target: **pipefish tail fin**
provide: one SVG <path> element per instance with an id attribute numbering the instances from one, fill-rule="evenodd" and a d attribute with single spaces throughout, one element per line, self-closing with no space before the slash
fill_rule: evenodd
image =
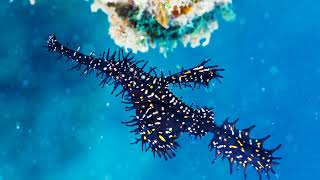
<path id="1" fill-rule="evenodd" d="M 227 118 L 221 126 L 217 126 L 213 128 L 213 132 L 214 136 L 210 142 L 209 147 L 210 151 L 215 150 L 213 162 L 219 157 L 222 156 L 222 159 L 226 158 L 228 160 L 230 167 L 230 175 L 233 171 L 233 165 L 235 164 L 239 167 L 241 166 L 244 172 L 244 177 L 247 178 L 246 170 L 249 165 L 253 166 L 258 174 L 258 175 L 261 180 L 263 173 L 270 179 L 270 171 L 275 175 L 274 166 L 280 164 L 276 161 L 282 158 L 274 157 L 274 152 L 278 150 L 281 146 L 281 144 L 273 149 L 266 149 L 263 145 L 266 140 L 271 136 L 269 135 L 264 138 L 258 139 L 254 139 L 250 137 L 250 131 L 255 127 L 254 125 L 248 128 L 240 130 L 236 128 L 236 123 L 238 119 L 230 123 Z"/>

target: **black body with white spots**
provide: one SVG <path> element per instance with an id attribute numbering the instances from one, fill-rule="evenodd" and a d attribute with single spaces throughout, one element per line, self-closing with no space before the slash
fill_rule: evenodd
<path id="1" fill-rule="evenodd" d="M 135 133 L 138 137 L 134 143 L 141 143 L 143 150 L 151 149 L 154 155 L 167 159 L 175 156 L 176 150 L 179 145 L 176 141 L 182 133 L 189 133 L 190 136 L 201 137 L 209 133 L 213 134 L 213 138 L 209 144 L 210 150 L 215 149 L 215 159 L 221 155 L 227 158 L 230 164 L 230 172 L 232 172 L 232 165 L 236 164 L 246 170 L 248 165 L 253 165 L 261 179 L 261 173 L 266 174 L 269 178 L 269 172 L 273 172 L 273 167 L 278 164 L 275 160 L 280 159 L 273 156 L 273 152 L 281 146 L 279 145 L 276 149 L 268 150 L 263 147 L 263 141 L 267 138 L 259 139 L 253 139 L 248 135 L 253 126 L 247 129 L 239 130 L 235 127 L 236 121 L 231 123 L 226 120 L 221 126 L 217 125 L 214 120 L 214 113 L 211 108 L 203 107 L 194 108 L 185 104 L 181 99 L 177 97 L 167 88 L 171 84 L 181 87 L 189 87 L 208 86 L 211 80 L 223 77 L 218 73 L 224 69 L 218 69 L 218 66 L 206 66 L 208 59 L 197 66 L 166 77 L 161 73 L 158 77 L 154 68 L 145 71 L 146 62 L 133 60 L 129 53 L 125 55 L 122 50 L 116 51 L 110 55 L 110 51 L 97 58 L 94 54 L 85 55 L 77 51 L 71 49 L 58 42 L 55 36 L 50 36 L 47 46 L 48 50 L 56 52 L 60 54 L 59 58 L 64 57 L 77 63 L 72 69 L 81 70 L 83 74 L 89 74 L 93 72 L 102 79 L 100 86 L 111 84 L 115 86 L 112 93 L 119 87 L 123 87 L 117 95 L 121 95 L 124 99 L 123 103 L 128 104 L 127 110 L 135 110 L 135 117 L 131 120 L 123 123 L 134 128 L 131 132 Z M 142 66 L 138 66 L 141 62 Z"/>

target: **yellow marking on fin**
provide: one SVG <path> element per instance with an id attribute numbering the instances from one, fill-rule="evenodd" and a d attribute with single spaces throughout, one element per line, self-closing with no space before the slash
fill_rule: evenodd
<path id="1" fill-rule="evenodd" d="M 148 129 L 147 132 L 150 136 L 151 132 L 150 129 L 149 131 Z"/>
<path id="2" fill-rule="evenodd" d="M 166 139 L 161 135 L 159 135 L 160 140 L 163 140 L 161 141 L 166 142 Z"/>
<path id="3" fill-rule="evenodd" d="M 240 146 L 244 146 L 243 145 L 238 139 L 237 141 Z"/>
<path id="4" fill-rule="evenodd" d="M 230 145 L 229 148 L 234 148 L 234 149 L 238 148 L 238 147 L 234 145 Z"/>
<path id="5" fill-rule="evenodd" d="M 259 149 L 257 149 L 254 151 L 259 152 Z"/>
<path id="6" fill-rule="evenodd" d="M 264 167 L 259 160 L 258 163 L 263 169 Z"/>
<path id="7" fill-rule="evenodd" d="M 244 152 L 245 152 L 243 147 L 242 149 L 241 147 L 241 151 Z"/>
<path id="8" fill-rule="evenodd" d="M 147 137 L 145 136 L 142 138 L 145 140 L 147 140 Z"/>
<path id="9" fill-rule="evenodd" d="M 246 158 L 250 161 L 252 161 L 252 159 L 250 157 Z"/>

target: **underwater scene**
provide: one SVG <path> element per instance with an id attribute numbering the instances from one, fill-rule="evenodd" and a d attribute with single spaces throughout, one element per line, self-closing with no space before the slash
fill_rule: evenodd
<path id="1" fill-rule="evenodd" d="M 181 180 L 231 180 L 278 179 L 283 180 L 320 179 L 317 167 L 320 157 L 319 133 L 320 121 L 320 58 L 318 45 L 320 41 L 319 2 L 309 0 L 296 2 L 285 0 L 281 1 L 194 0 L 4 0 L 0 4 L 0 136 L 0 180 Z"/>

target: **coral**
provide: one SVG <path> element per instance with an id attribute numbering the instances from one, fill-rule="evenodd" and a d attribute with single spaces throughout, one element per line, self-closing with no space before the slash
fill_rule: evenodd
<path id="1" fill-rule="evenodd" d="M 95 12 L 100 9 L 108 15 L 108 19 L 110 24 L 109 33 L 111 37 L 117 45 L 125 48 L 126 49 L 130 48 L 134 52 L 140 51 L 144 52 L 148 51 L 150 47 L 154 48 L 158 45 L 161 53 L 165 54 L 177 46 L 178 42 L 182 42 L 184 46 L 190 45 L 191 47 L 206 46 L 209 42 L 211 37 L 211 33 L 218 28 L 218 23 L 216 17 L 217 14 L 221 14 L 224 19 L 229 21 L 234 19 L 235 15 L 231 9 L 231 0 L 95 0 L 91 7 L 92 11 Z"/>

